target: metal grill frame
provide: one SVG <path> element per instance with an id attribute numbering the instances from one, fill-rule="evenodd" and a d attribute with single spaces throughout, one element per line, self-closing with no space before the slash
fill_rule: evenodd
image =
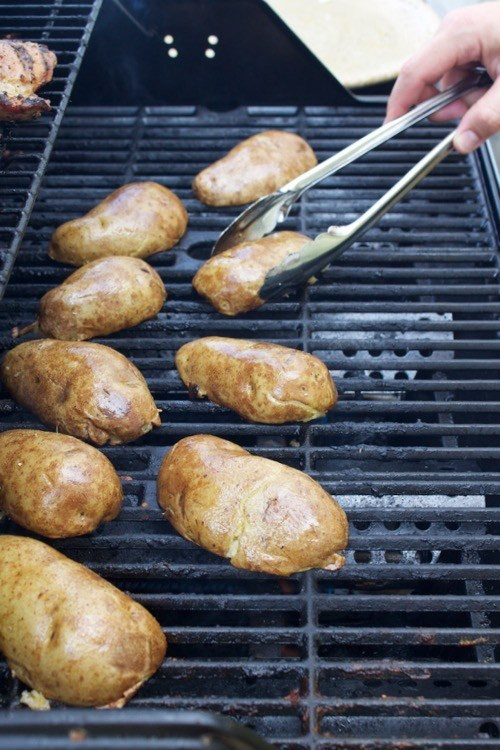
<path id="1" fill-rule="evenodd" d="M 45 0 L 39 3 L 10 0 L 0 0 L 0 33 L 4 37 L 10 34 L 25 41 L 33 41 L 46 44 L 58 57 L 58 64 L 55 69 L 53 81 L 41 89 L 40 95 L 51 100 L 51 111 L 36 121 L 0 124 L 0 189 L 6 189 L 3 207 L 0 211 L 0 300 L 3 295 L 28 223 L 52 150 L 67 105 L 88 43 L 103 0 L 84 0 L 66 3 L 61 0 Z M 58 18 L 67 14 L 77 24 L 74 38 L 59 40 L 58 33 L 67 29 L 57 25 Z M 9 206 L 7 198 L 18 179 L 22 186 L 16 190 L 16 203 Z M 61 58 L 70 54 L 74 57 L 72 63 L 62 63 Z M 29 160 L 28 166 L 23 169 L 22 161 L 27 156 Z M 76 52 L 68 52 L 72 43 L 77 45 Z M 5 151 L 11 155 L 6 159 L 1 159 Z M 20 161 L 20 169 L 15 168 Z"/>
<path id="2" fill-rule="evenodd" d="M 52 715 L 14 714 L 3 718 L 1 726 L 2 750 L 62 750 L 74 750 L 75 746 L 91 747 L 95 750 L 142 750 L 146 748 L 181 748 L 187 750 L 273 750 L 271 746 L 254 733 L 232 720 L 197 711 L 183 712 L 129 710 L 125 712 L 114 710 L 99 713 L 91 710 L 69 711 Z"/>
<path id="3" fill-rule="evenodd" d="M 374 126 L 382 112 L 318 108 L 251 108 L 221 114 L 190 107 L 128 108 L 69 109 L 1 311 L 1 332 L 6 336 L 11 325 L 30 322 L 41 294 L 71 271 L 46 259 L 46 245 L 55 223 L 79 214 L 123 181 L 152 178 L 171 186 L 189 206 L 190 228 L 177 249 L 151 259 L 171 294 L 159 319 L 100 341 L 127 353 L 142 369 L 164 414 L 163 428 L 133 445 L 104 449 L 119 471 L 133 478 L 124 480 L 127 503 L 119 519 L 89 537 L 58 542 L 56 546 L 129 591 L 161 618 L 172 645 L 164 665 L 122 715 L 143 707 L 137 730 L 145 740 L 160 708 L 203 709 L 234 715 L 283 748 L 394 747 L 390 727 L 403 721 L 415 734 L 401 742 L 408 747 L 475 747 L 495 745 L 500 709 L 492 682 L 483 699 L 474 700 L 474 682 L 499 678 L 495 650 L 500 642 L 500 627 L 489 627 L 484 614 L 499 610 L 495 586 L 500 573 L 496 552 L 500 503 L 483 508 L 465 502 L 486 493 L 500 497 L 500 474 L 477 463 L 496 460 L 500 449 L 483 443 L 498 434 L 499 382 L 489 376 L 498 359 L 482 354 L 499 349 L 490 333 L 500 330 L 494 216 L 499 206 L 487 206 L 481 188 L 483 177 L 476 158 L 446 163 L 325 275 L 319 285 L 235 320 L 219 316 L 194 296 L 189 279 L 219 230 L 236 211 L 207 210 L 190 197 L 189 182 L 197 168 L 195 151 L 208 162 L 252 131 L 272 126 L 301 131 L 322 156 L 356 136 L 353 117 L 360 131 Z M 171 533 L 156 508 L 154 477 L 167 447 L 184 435 L 206 430 L 246 445 L 258 453 L 305 469 L 349 506 L 351 537 L 349 564 L 337 574 L 307 573 L 282 584 L 271 578 L 238 571 Z M 330 420 L 311 425 L 253 426 L 206 402 L 190 402 L 173 368 L 173 352 L 181 343 L 208 332 L 261 338 L 321 353 L 321 331 L 343 331 L 346 344 L 358 322 L 346 327 L 342 314 L 352 318 L 358 312 L 395 315 L 381 326 L 367 317 L 360 333 L 386 331 L 385 369 L 420 371 L 424 379 L 374 380 L 368 375 L 377 356 L 362 355 L 355 378 L 337 378 L 341 399 Z M 289 219 L 289 228 L 310 231 L 332 215 L 333 198 L 352 201 L 354 209 L 380 191 L 429 139 L 442 135 L 443 127 L 425 125 L 314 191 Z M 458 319 L 414 320 L 405 343 L 413 352 L 404 366 L 387 338 L 410 308 L 422 315 L 453 311 Z M 376 508 L 376 497 L 391 495 L 460 495 L 460 507 L 395 505 Z M 39 426 L 37 420 L 5 400 L 0 402 L 1 428 Z M 400 433 L 416 441 L 415 447 L 386 446 L 390 471 L 371 472 L 370 465 L 383 458 L 383 438 Z M 453 177 L 457 195 L 472 204 L 452 202 L 438 215 L 440 189 Z M 344 370 L 356 359 L 348 351 L 324 357 L 334 371 Z M 87 714 L 73 710 L 56 712 L 52 721 L 63 728 Z M 409 219 L 420 214 L 434 216 L 426 228 L 408 232 Z M 400 693 L 374 696 L 379 688 L 363 684 L 388 680 Z M 94 144 L 82 175 L 81 132 Z M 387 658 L 387 648 L 420 654 L 413 660 Z M 429 462 L 429 471 L 404 469 L 405 458 Z M 136 737 L 126 740 L 114 729 L 117 746 L 145 747 Z M 155 737 L 152 747 L 184 746 L 172 737 Z M 391 585 L 403 591 L 386 593 L 382 609 L 374 591 Z M 357 444 L 365 473 L 349 468 Z M 392 267 L 387 261 L 387 238 L 399 252 Z M 455 243 L 466 231 L 473 259 Z M 332 457 L 340 468 L 323 472 L 317 463 Z M 10 682 L 10 704 L 15 706 L 20 686 Z M 341 694 L 325 694 L 325 686 L 344 684 Z M 473 405 L 476 419 L 470 424 L 461 421 Z M 484 442 L 461 447 L 471 433 Z M 25 533 L 6 520 L 1 530 Z M 365 625 L 347 615 L 356 606 Z M 471 380 L 460 356 L 479 375 Z M 424 373 L 443 371 L 450 376 L 430 379 Z M 433 343 L 441 355 L 421 355 Z M 202 683 L 221 685 L 209 696 Z M 425 613 L 428 625 L 410 626 Z M 197 134 L 190 147 L 186 140 L 191 127 Z M 395 391 L 402 399 L 380 400 Z M 334 603 L 344 620 L 335 623 Z M 206 624 L 190 624 L 189 617 L 201 618 Z M 381 284 L 370 267 L 381 268 Z M 448 269 L 448 278 L 441 278 L 436 269 Z M 435 681 L 452 684 L 450 688 L 434 686 Z M 289 656 L 275 657 L 282 646 Z M 38 717 L 29 717 L 33 733 Z M 445 550 L 442 563 L 434 551 Z M 43 718 L 38 731 L 46 736 Z M 339 133 L 342 117 L 348 125 Z M 345 345 L 337 340 L 333 352 Z"/>

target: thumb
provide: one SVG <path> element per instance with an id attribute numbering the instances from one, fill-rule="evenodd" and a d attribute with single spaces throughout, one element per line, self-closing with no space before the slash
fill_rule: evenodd
<path id="1" fill-rule="evenodd" d="M 456 150 L 464 154 L 470 153 L 490 137 L 500 130 L 500 77 L 493 85 L 464 115 L 459 125 L 457 134 L 454 140 L 454 146 Z"/>

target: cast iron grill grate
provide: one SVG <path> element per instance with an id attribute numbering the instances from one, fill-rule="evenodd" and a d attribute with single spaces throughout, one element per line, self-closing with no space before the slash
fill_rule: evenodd
<path id="1" fill-rule="evenodd" d="M 152 259 L 170 294 L 159 318 L 102 340 L 130 357 L 142 370 L 163 413 L 163 426 L 135 444 L 104 449 L 124 478 L 126 505 L 120 517 L 90 537 L 58 542 L 56 546 L 111 580 L 150 608 L 169 634 L 170 648 L 165 664 L 132 701 L 131 707 L 209 710 L 237 718 L 280 747 L 393 747 L 396 741 L 407 747 L 473 747 L 497 743 L 500 731 L 499 500 L 499 305 L 497 239 L 477 160 L 451 157 L 309 289 L 235 320 L 221 317 L 193 293 L 191 276 L 235 210 L 208 209 L 191 198 L 190 183 L 197 171 L 243 138 L 265 128 L 284 128 L 303 133 L 322 159 L 380 123 L 383 111 L 352 108 L 250 108 L 218 113 L 192 107 L 114 108 L 69 108 L 0 311 L 1 333 L 33 320 L 40 295 L 64 279 L 70 270 L 47 259 L 47 242 L 56 225 L 85 211 L 121 183 L 137 179 L 154 179 L 175 190 L 190 211 L 190 227 L 179 248 Z M 184 435 L 203 431 L 230 439 L 258 453 L 307 471 L 340 499 L 349 513 L 351 537 L 346 567 L 337 574 L 311 572 L 284 580 L 242 572 L 178 537 L 160 515 L 155 502 L 155 478 L 165 450 Z M 190 402 L 173 368 L 174 351 L 187 340 L 212 333 L 274 341 L 316 352 L 329 364 L 342 397 L 331 416 L 311 425 L 266 426 L 243 423 L 236 415 L 205 402 Z M 422 125 L 310 192 L 286 225 L 313 234 L 332 223 L 346 221 L 377 197 L 446 130 L 440 126 Z M 38 421 L 3 396 L 1 427 L 40 427 Z M 21 688 L 1 665 L 0 684 L 3 707 L 17 708 Z M 24 533 L 7 520 L 1 530 Z"/>
<path id="2" fill-rule="evenodd" d="M 51 101 L 51 112 L 34 121 L 18 123 L 0 123 L 0 298 L 7 282 L 41 182 L 82 58 L 98 13 L 102 0 L 84 0 L 75 3 L 56 0 L 49 2 L 32 2 L 0 0 L 0 34 L 2 38 L 11 38 L 44 43 L 56 54 L 58 61 L 52 82 L 40 90 L 40 94 Z"/>

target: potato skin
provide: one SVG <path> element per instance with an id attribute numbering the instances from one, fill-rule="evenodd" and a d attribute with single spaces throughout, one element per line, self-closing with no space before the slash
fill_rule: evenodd
<path id="1" fill-rule="evenodd" d="M 20 680 L 46 697 L 76 706 L 121 706 L 160 666 L 166 651 L 166 639 L 156 619 L 140 605 L 99 576 L 43 543 L 29 538 L 1 535 L 0 540 L 0 647 L 10 668 Z"/>
<path id="2" fill-rule="evenodd" d="M 193 183 L 194 194 L 203 203 L 214 206 L 241 205 L 252 202 L 263 196 L 273 192 L 317 164 L 317 159 L 313 151 L 304 139 L 292 133 L 271 130 L 259 133 L 243 141 L 230 150 L 228 154 L 205 169 L 197 175 Z"/>
<path id="3" fill-rule="evenodd" d="M 307 236 L 294 232 L 284 231 L 272 234 L 259 240 L 243 242 L 212 257 L 199 268 L 193 279 L 193 285 L 197 292 L 208 300 L 217 311 L 228 316 L 234 316 L 260 307 L 265 301 L 259 297 L 259 292 L 268 272 L 285 260 L 288 256 L 298 252 L 309 240 Z"/>
<path id="4" fill-rule="evenodd" d="M 38 315 L 38 326 L 43 335 L 58 339 L 78 341 L 106 335 L 137 325 L 146 319 L 154 317 L 161 309 L 166 297 L 165 287 L 159 275 L 151 266 L 141 259 L 124 256 L 114 256 L 94 261 L 75 271 L 60 285 L 46 293 L 40 301 Z"/>
<path id="5" fill-rule="evenodd" d="M 61 432 L 86 439 L 99 445 L 109 442 L 115 444 L 133 441 L 160 424 L 159 414 L 145 380 L 137 368 L 121 354 L 107 346 L 86 342 L 69 342 L 46 339 L 24 342 L 8 352 L 0 368 L 2 381 L 14 399 L 39 417 L 43 423 Z"/>
<path id="6" fill-rule="evenodd" d="M 337 552 L 346 548 L 348 525 L 344 511 L 317 483 L 304 473 L 270 460 L 252 455 L 237 445 L 210 435 L 196 435 L 180 440 L 163 459 L 158 478 L 158 503 L 164 509 L 166 517 L 180 534 L 209 551 L 228 558 L 235 567 L 278 575 L 287 575 L 312 568 L 337 569 L 346 561 Z"/>
<path id="7" fill-rule="evenodd" d="M 295 421 L 308 421 L 322 416 L 333 407 L 337 399 L 337 391 L 325 364 L 311 354 L 275 344 L 214 336 L 202 338 L 185 344 L 176 354 L 175 363 L 181 378 L 190 391 L 200 398 L 206 396 L 215 403 L 232 409 L 249 421 L 273 424 Z"/>
<path id="8" fill-rule="evenodd" d="M 121 483 L 110 461 L 96 449 L 75 438 L 60 434 L 31 430 L 8 430 L 0 434 L 0 508 L 17 523 L 35 533 L 51 538 L 72 537 L 93 532 L 100 523 L 109 521 L 117 516 L 121 508 L 123 495 Z"/>
<path id="9" fill-rule="evenodd" d="M 185 233 L 187 225 L 187 213 L 181 201 L 171 190 L 153 182 L 138 182 L 125 185 L 113 192 L 82 217 L 66 222 L 57 228 L 52 236 L 49 247 L 49 257 L 78 267 L 99 258 L 116 255 L 145 258 L 151 255 L 173 247 Z"/>

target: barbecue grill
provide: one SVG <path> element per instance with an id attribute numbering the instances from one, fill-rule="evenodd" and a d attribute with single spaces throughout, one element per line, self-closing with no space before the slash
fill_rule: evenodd
<path id="1" fill-rule="evenodd" d="M 151 258 L 170 295 L 158 318 L 98 341 L 120 350 L 141 369 L 162 412 L 163 426 L 135 443 L 103 449 L 122 477 L 126 496 L 122 515 L 90 536 L 56 542 L 54 546 L 112 581 L 150 609 L 165 629 L 170 645 L 164 665 L 122 712 L 79 711 L 55 705 L 49 715 L 30 714 L 18 704 L 22 687 L 0 662 L 0 745 L 4 748 L 141 748 L 257 747 L 260 740 L 199 710 L 238 720 L 266 740 L 288 750 L 319 748 L 464 748 L 498 746 L 500 734 L 500 617 L 499 613 L 500 433 L 498 238 L 498 199 L 494 168 L 487 150 L 469 158 L 452 155 L 312 286 L 233 320 L 217 314 L 193 292 L 190 280 L 221 231 L 239 209 L 209 209 L 193 199 L 189 184 L 196 173 L 246 136 L 272 127 L 301 133 L 322 160 L 381 123 L 383 106 L 349 96 L 258 0 L 130 2 L 120 5 L 107 0 L 99 17 L 41 187 L 0 310 L 1 336 L 8 347 L 11 327 L 33 321 L 40 296 L 67 276 L 69 269 L 47 259 L 47 242 L 55 226 L 86 211 L 119 185 L 132 180 L 155 180 L 176 191 L 190 213 L 189 230 L 176 249 Z M 314 571 L 283 579 L 241 571 L 179 537 L 162 517 L 155 501 L 155 479 L 165 451 L 182 437 L 201 432 L 222 436 L 260 454 L 306 471 L 337 497 L 348 513 L 351 533 L 346 566 L 337 573 Z M 304 349 L 320 356 L 329 366 L 341 395 L 333 414 L 310 425 L 248 425 L 228 410 L 190 400 L 174 369 L 174 353 L 185 341 L 208 334 L 253 338 Z M 448 127 L 423 123 L 308 192 L 287 220 L 286 227 L 313 236 L 330 225 L 352 220 L 446 133 Z M 41 428 L 37 420 L 2 394 L 0 428 Z M 27 533 L 5 518 L 0 532 Z M 270 76 L 255 83 L 253 64 Z"/>

